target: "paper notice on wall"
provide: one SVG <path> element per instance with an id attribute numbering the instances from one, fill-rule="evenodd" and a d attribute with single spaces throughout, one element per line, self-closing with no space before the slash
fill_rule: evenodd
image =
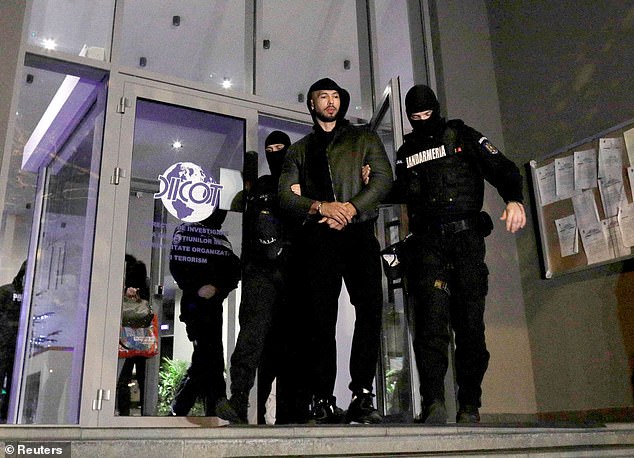
<path id="1" fill-rule="evenodd" d="M 601 199 L 605 216 L 610 217 L 616 216 L 622 201 L 624 200 L 623 185 L 623 181 L 608 180 L 607 185 L 605 179 L 599 178 L 598 180 Z"/>
<path id="2" fill-rule="evenodd" d="M 625 145 L 628 154 L 629 164 L 634 165 L 634 128 L 631 128 L 623 133 Z"/>
<path id="3" fill-rule="evenodd" d="M 634 201 L 634 197 L 633 199 L 634 193 L 634 167 L 628 167 L 627 170 L 630 187 L 630 200 Z"/>
<path id="4" fill-rule="evenodd" d="M 625 246 L 621 233 L 617 217 L 602 220 L 605 235 L 607 239 L 612 259 L 613 258 L 617 258 L 629 255 L 631 253 L 631 249 Z"/>
<path id="5" fill-rule="evenodd" d="M 597 154 L 595 149 L 589 149 L 591 150 L 578 151 L 574 152 L 574 179 L 575 181 L 574 186 L 576 190 L 581 190 L 597 187 Z"/>
<path id="6" fill-rule="evenodd" d="M 558 199 L 565 199 L 570 197 L 575 193 L 574 182 L 574 159 L 572 155 L 555 159 L 555 170 L 556 192 Z"/>
<path id="7" fill-rule="evenodd" d="M 555 174 L 555 164 L 553 162 L 536 169 L 538 188 L 541 205 L 544 206 L 557 201 Z"/>
<path id="8" fill-rule="evenodd" d="M 572 200 L 574 211 L 576 217 L 577 225 L 580 229 L 592 226 L 600 222 L 598 212 L 593 190 L 585 190 L 580 194 L 573 196 Z"/>
<path id="9" fill-rule="evenodd" d="M 622 181 L 623 157 L 624 143 L 622 138 L 618 137 L 619 138 L 603 138 L 599 139 L 598 177 L 610 180 Z"/>
<path id="10" fill-rule="evenodd" d="M 619 211 L 618 216 L 619 227 L 622 237 L 623 244 L 627 247 L 631 247 L 634 246 L 634 204 L 627 203 L 622 206 Z"/>
<path id="11" fill-rule="evenodd" d="M 568 215 L 570 216 L 555 220 L 560 248 L 561 257 L 571 256 L 578 253 L 578 233 L 575 214 Z"/>
<path id="12" fill-rule="evenodd" d="M 593 264 L 605 261 L 611 259 L 610 250 L 607 237 L 601 222 L 597 222 L 579 229 L 582 242 L 587 259 L 589 264 Z"/>

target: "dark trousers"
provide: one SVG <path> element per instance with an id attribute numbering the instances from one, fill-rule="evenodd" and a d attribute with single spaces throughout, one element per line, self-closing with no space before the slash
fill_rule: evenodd
<path id="1" fill-rule="evenodd" d="M 305 383 L 315 397 L 322 398 L 331 396 L 334 390 L 337 366 L 336 329 L 339 297 L 343 279 L 356 313 L 349 363 L 351 378 L 349 387 L 354 393 L 364 389 L 371 390 L 376 371 L 380 342 L 382 300 L 381 271 L 379 245 L 374 234 L 374 222 L 348 225 L 342 232 L 330 229 L 324 224 L 311 224 L 305 226 L 299 242 L 298 252 L 303 268 L 302 296 L 300 306 L 305 308 L 304 320 L 300 325 L 305 351 Z"/>
<path id="2" fill-rule="evenodd" d="M 222 337 L 223 315 L 222 302 L 224 298 L 213 298 L 209 300 L 202 299 L 194 293 L 184 293 L 181 302 L 181 314 L 180 318 L 186 325 L 187 337 L 193 344 L 193 351 L 190 364 L 186 376 L 178 388 L 172 406 L 173 412 L 177 415 L 187 415 L 198 397 L 202 398 L 205 404 L 205 414 L 209 416 L 215 416 L 215 404 L 218 399 L 226 396 L 226 385 L 224 375 L 224 351 Z"/>
<path id="3" fill-rule="evenodd" d="M 129 385 L 133 377 L 133 371 L 136 365 L 136 378 L 139 388 L 141 399 L 141 413 L 143 416 L 143 399 L 145 391 L 146 362 L 148 358 L 136 356 L 136 357 L 126 358 L 123 363 L 122 369 L 117 381 L 117 403 L 120 416 L 130 416 L 131 394 Z"/>
<path id="4" fill-rule="evenodd" d="M 0 347 L 0 391 L 3 391 L 0 394 L 0 423 L 6 423 L 8 415 L 9 402 L 11 391 L 15 351 L 15 337 L 12 336 L 8 339 L 4 339 L 7 337 L 2 335 L 3 341 Z"/>
<path id="5" fill-rule="evenodd" d="M 486 249 L 484 239 L 476 230 L 467 230 L 453 234 L 430 232 L 414 236 L 408 244 L 408 263 L 407 276 L 409 292 L 413 297 L 415 315 L 414 348 L 421 386 L 420 391 L 424 404 L 429 404 L 435 399 L 444 399 L 444 379 L 448 366 L 448 347 L 450 340 L 450 324 L 455 336 L 455 364 L 459 405 L 481 406 L 481 384 L 488 366 L 489 354 L 486 348 L 484 319 L 485 301 L 488 288 L 488 269 L 484 261 Z M 448 292 L 443 286 L 448 286 Z"/>
<path id="6" fill-rule="evenodd" d="M 246 264 L 243 274 L 242 295 L 239 316 L 240 330 L 235 349 L 231 357 L 231 390 L 234 394 L 240 392 L 249 393 L 254 384 L 256 370 L 258 375 L 258 423 L 264 424 L 265 405 L 271 390 L 272 384 L 277 375 L 280 356 L 279 344 L 280 332 L 276 325 L 278 316 L 284 300 L 284 284 L 281 264 L 277 262 L 269 262 L 255 263 Z"/>
<path id="7" fill-rule="evenodd" d="M 306 292 L 304 288 L 306 273 L 302 271 L 303 267 L 302 256 L 297 253 L 297 244 L 294 244 L 291 252 L 287 254 L 287 259 L 285 267 L 285 298 L 276 321 L 276 333 L 280 335 L 277 341 L 279 346 L 282 364 L 277 367 L 276 396 L 276 424 L 298 424 L 305 423 L 308 419 L 308 410 L 311 393 L 307 383 L 309 360 L 308 362 L 306 330 L 308 325 L 306 310 Z"/>

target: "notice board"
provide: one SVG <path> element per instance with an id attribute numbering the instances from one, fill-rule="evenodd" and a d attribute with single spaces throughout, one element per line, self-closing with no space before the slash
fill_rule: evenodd
<path id="1" fill-rule="evenodd" d="M 543 270 L 545 279 L 633 257 L 634 237 L 634 206 L 632 192 L 634 181 L 634 119 L 570 145 L 529 163 L 543 257 Z"/>

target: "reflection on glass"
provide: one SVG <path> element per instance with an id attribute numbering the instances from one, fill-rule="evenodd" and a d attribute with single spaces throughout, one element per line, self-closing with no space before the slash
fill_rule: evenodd
<path id="1" fill-rule="evenodd" d="M 159 333 L 159 349 L 156 355 L 148 357 L 134 366 L 121 357 L 119 361 L 119 382 L 116 413 L 121 416 L 156 415 L 170 415 L 177 388 L 186 377 L 192 356 L 192 347 L 185 324 L 180 320 L 183 292 L 170 273 L 170 252 L 176 228 L 183 224 L 196 225 L 221 209 L 230 210 L 236 206 L 242 189 L 241 173 L 245 146 L 245 120 L 147 100 L 139 100 L 136 107 L 126 245 L 126 252 L 148 267 L 149 300 L 158 319 Z M 220 312 L 220 322 L 223 327 L 220 353 L 225 363 L 235 337 L 235 326 L 229 317 L 236 317 L 240 290 L 234 290 L 215 311 Z M 240 212 L 228 211 L 221 229 L 231 244 L 236 255 L 240 255 L 242 224 Z M 204 407 L 205 393 L 193 389 L 188 415 L 201 415 L 214 413 Z M 204 254 L 195 251 L 202 247 L 190 247 L 186 257 L 202 259 Z M 185 239 L 196 238 L 190 234 Z"/>
<path id="2" fill-rule="evenodd" d="M 28 29 L 28 43 L 35 46 L 75 55 L 80 55 L 99 60 L 107 60 L 109 56 L 107 50 L 109 46 L 113 27 L 114 7 L 115 0 L 93 0 L 89 2 L 79 2 L 72 0 L 33 0 L 31 10 Z"/>
<path id="3" fill-rule="evenodd" d="M 413 362 L 410 357 L 409 336 L 407 330 L 407 308 L 405 302 L 402 278 L 384 278 L 384 295 L 383 324 L 381 355 L 381 361 L 379 365 L 379 375 L 377 384 L 381 389 L 381 404 L 386 415 L 400 421 L 411 421 L 413 417 L 412 410 L 412 399 L 411 366 Z M 381 207 L 379 221 L 381 246 L 388 246 L 402 239 L 399 206 Z"/>

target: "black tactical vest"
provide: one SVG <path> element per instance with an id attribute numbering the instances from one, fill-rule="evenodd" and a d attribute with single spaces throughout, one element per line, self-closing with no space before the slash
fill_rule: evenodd
<path id="1" fill-rule="evenodd" d="M 409 134 L 398 158 L 404 161 L 406 186 L 404 190 L 412 229 L 423 223 L 452 221 L 480 212 L 483 204 L 484 188 L 484 178 L 476 162 L 478 142 L 465 142 L 462 130 L 464 125 L 450 121 L 441 138 L 424 138 Z"/>

